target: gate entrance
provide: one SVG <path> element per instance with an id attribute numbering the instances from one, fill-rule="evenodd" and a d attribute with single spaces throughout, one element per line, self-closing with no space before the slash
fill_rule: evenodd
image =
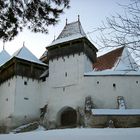
<path id="1" fill-rule="evenodd" d="M 59 123 L 61 127 L 75 127 L 77 123 L 77 113 L 75 109 L 74 111 L 74 109 L 70 107 L 65 107 L 67 108 L 62 108 L 64 109 L 60 110 L 59 115 Z"/>

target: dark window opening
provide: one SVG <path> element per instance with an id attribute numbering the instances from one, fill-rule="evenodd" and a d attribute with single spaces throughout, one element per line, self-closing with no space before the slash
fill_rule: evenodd
<path id="1" fill-rule="evenodd" d="M 42 80 L 42 82 L 45 82 L 46 81 L 46 77 L 43 77 Z"/>
<path id="2" fill-rule="evenodd" d="M 27 85 L 27 81 L 24 81 L 24 85 Z"/>
<path id="3" fill-rule="evenodd" d="M 24 100 L 29 100 L 29 98 L 25 97 L 24 96 Z"/>
<path id="4" fill-rule="evenodd" d="M 116 86 L 116 84 L 114 82 L 113 85 L 114 89 Z"/>
<path id="5" fill-rule="evenodd" d="M 67 77 L 67 72 L 65 72 L 65 77 Z"/>

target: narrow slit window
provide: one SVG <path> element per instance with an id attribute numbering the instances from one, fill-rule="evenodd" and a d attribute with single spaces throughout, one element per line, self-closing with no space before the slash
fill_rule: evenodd
<path id="1" fill-rule="evenodd" d="M 67 77 L 67 72 L 65 72 L 65 77 Z"/>
<path id="2" fill-rule="evenodd" d="M 24 96 L 24 100 L 29 100 L 29 98 L 25 97 Z"/>

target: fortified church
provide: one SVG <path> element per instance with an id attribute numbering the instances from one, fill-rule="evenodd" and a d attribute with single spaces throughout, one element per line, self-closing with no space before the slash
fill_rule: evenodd
<path id="1" fill-rule="evenodd" d="M 79 20 L 78 21 L 67 24 L 57 38 L 50 45 L 46 47 L 46 52 L 41 56 L 40 60 L 38 59 L 24 46 L 11 56 L 4 50 L 0 53 L 0 127 L 4 126 L 7 128 L 13 128 L 30 122 L 39 121 L 49 129 L 57 128 L 76 127 L 107 127 L 111 124 L 115 127 L 135 127 L 140 126 L 140 72 L 137 65 L 128 50 L 124 47 L 118 48 L 97 58 L 97 49 L 90 41 L 87 37 L 83 29 Z"/>

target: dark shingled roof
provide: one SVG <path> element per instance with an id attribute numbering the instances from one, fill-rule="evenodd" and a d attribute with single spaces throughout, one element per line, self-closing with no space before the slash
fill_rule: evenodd
<path id="1" fill-rule="evenodd" d="M 97 58 L 96 64 L 95 62 L 93 65 L 93 69 L 96 71 L 102 71 L 108 69 L 112 69 L 120 56 L 121 56 L 123 51 L 124 47 L 120 47 L 122 48 L 119 48 L 103 55 Z"/>
<path id="2" fill-rule="evenodd" d="M 59 35 L 57 39 L 55 40 L 49 45 L 46 47 L 51 47 L 51 46 L 66 42 L 72 40 L 78 39 L 81 38 L 86 37 L 86 35 L 79 20 L 78 21 L 67 24 L 65 26 L 61 33 Z"/>

